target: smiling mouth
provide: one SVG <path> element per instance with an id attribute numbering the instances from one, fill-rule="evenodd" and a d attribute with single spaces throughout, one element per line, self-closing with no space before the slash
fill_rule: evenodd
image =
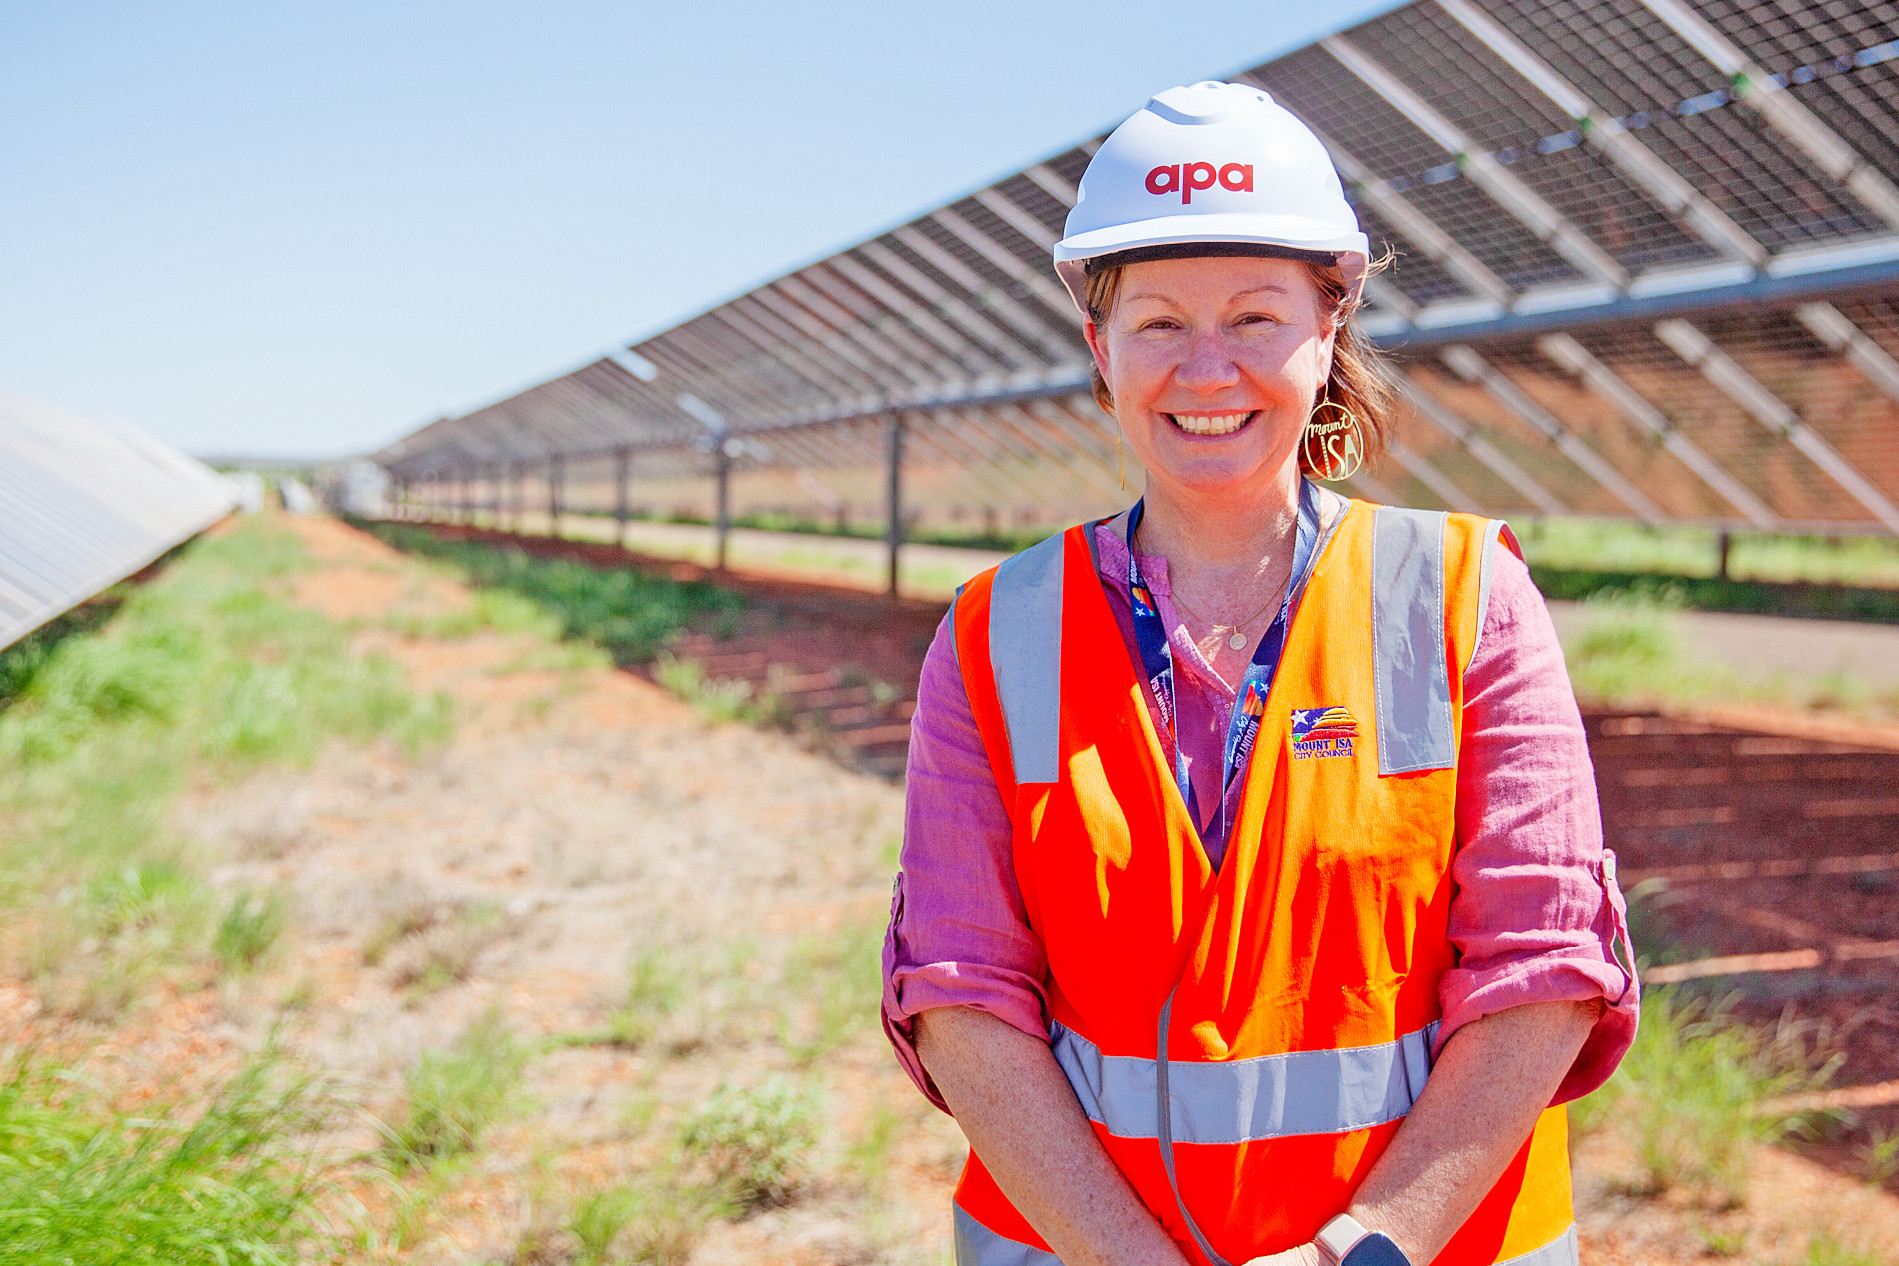
<path id="1" fill-rule="evenodd" d="M 1210 416 L 1202 415 L 1170 414 L 1165 415 L 1176 427 L 1189 434 L 1203 436 L 1222 436 L 1237 432 L 1259 414 L 1255 411 Z"/>

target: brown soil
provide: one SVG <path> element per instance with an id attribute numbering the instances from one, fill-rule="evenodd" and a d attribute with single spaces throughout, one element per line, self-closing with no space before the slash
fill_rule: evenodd
<path id="1" fill-rule="evenodd" d="M 402 636 L 379 623 L 389 609 L 451 611 L 468 595 L 363 534 L 328 520 L 294 520 L 319 565 L 296 583 L 295 598 L 355 626 L 357 646 L 397 658 L 418 688 L 454 698 L 454 740 L 415 762 L 386 747 L 329 749 L 311 769 L 264 772 L 234 786 L 201 786 L 179 806 L 180 825 L 220 858 L 219 884 L 280 887 L 294 897 L 297 918 L 275 965 L 242 983 L 173 991 L 113 1029 L 49 1022 L 27 989 L 0 987 L 0 1024 L 82 1048 L 135 1094 L 228 1068 L 293 1006 L 290 1044 L 375 1114 L 396 1110 L 403 1073 L 423 1051 L 445 1047 L 492 1006 L 523 1034 L 597 1031 L 625 993 L 628 960 L 659 947 L 719 966 L 721 1004 L 683 1007 L 655 1041 L 633 1051 L 581 1045 L 535 1059 L 525 1102 L 476 1161 L 435 1189 L 409 1181 L 420 1224 L 405 1248 L 358 1252 L 352 1261 L 503 1262 L 557 1193 L 620 1182 L 664 1157 L 674 1125 L 720 1083 L 749 1085 L 772 1073 L 811 1077 L 826 1093 L 820 1157 L 788 1204 L 711 1228 L 693 1262 L 942 1262 L 948 1250 L 948 1198 L 965 1149 L 958 1131 L 908 1085 L 868 1016 L 808 1069 L 786 1052 L 779 1025 L 806 1033 L 814 1021 L 780 981 L 785 963 L 811 944 L 881 923 L 901 824 L 901 790 L 891 782 L 917 668 L 942 609 L 773 577 L 723 576 L 772 615 L 733 639 L 688 644 L 717 673 L 794 686 L 804 715 L 850 710 L 844 723 L 791 735 L 701 721 L 691 708 L 632 672 L 525 667 L 522 642 L 488 633 L 454 641 Z M 1891 816 L 1803 817 L 1804 804 L 1896 794 L 1899 755 L 1858 742 L 1763 746 L 1760 732 L 1616 715 L 1591 718 L 1610 836 L 1632 870 L 1729 859 L 1898 852 Z M 1899 1201 L 1850 1178 L 1859 1135 L 1843 1135 L 1810 1157 L 1765 1152 L 1748 1207 L 1724 1213 L 1626 1193 L 1630 1158 L 1607 1130 L 1580 1144 L 1577 1189 L 1585 1261 L 1687 1263 L 1726 1243 L 1753 1260 L 1795 1260 L 1814 1225 L 1849 1225 L 1869 1244 L 1899 1245 Z M 1842 1083 L 1899 1077 L 1893 960 L 1815 974 L 1791 994 L 1747 994 L 1742 1006 L 1766 1023 L 1792 998 L 1799 1015 L 1833 1023 L 1827 1039 L 1850 1054 Z M 1718 897 L 1845 936 L 1899 938 L 1892 896 L 1824 876 L 1725 882 Z M 1681 926 L 1717 953 L 1788 946 L 1760 925 L 1720 918 Z M 368 1183 L 341 1194 L 334 1212 L 388 1235 L 401 1195 Z M 380 957 L 365 951 L 379 921 L 416 908 L 443 913 Z M 401 983 L 431 953 L 465 963 L 465 974 L 431 989 Z M 889 1152 L 852 1163 L 848 1154 L 887 1113 L 898 1122 Z M 528 539 L 525 546 L 627 565 L 616 548 Z M 366 1115 L 349 1123 L 340 1140 L 360 1150 L 377 1138 Z M 842 734 L 837 753 L 875 777 L 808 749 Z M 1684 909 L 1712 908 L 1694 883 Z M 875 741 L 847 741 L 858 725 Z"/>
<path id="2" fill-rule="evenodd" d="M 839 1047 L 807 1071 L 781 1045 L 780 1024 L 799 1037 L 815 1026 L 810 1007 L 778 982 L 787 958 L 845 931 L 881 926 L 900 826 L 902 793 L 885 780 L 853 772 L 777 733 L 703 722 L 687 705 L 640 677 L 606 668 L 522 670 L 523 644 L 491 633 L 453 641 L 403 637 L 373 622 L 395 603 L 412 612 L 454 610 L 468 595 L 360 532 L 327 520 L 291 520 L 319 563 L 295 584 L 296 599 L 358 626 L 356 647 L 396 658 L 418 690 L 447 692 L 455 702 L 454 740 L 413 763 L 389 747 L 330 747 L 310 769 L 266 771 L 234 785 L 198 787 L 178 805 L 179 825 L 216 857 L 219 886 L 275 887 L 293 896 L 292 930 L 270 969 L 240 982 L 160 997 L 111 1029 L 44 1018 L 28 989 L 0 990 L 0 1022 L 20 1034 L 85 1050 L 93 1067 L 144 1094 L 227 1070 L 287 1013 L 290 1049 L 338 1082 L 365 1110 L 336 1141 L 347 1151 L 376 1145 L 371 1117 L 400 1108 L 402 1076 L 423 1051 L 447 1047 L 491 1006 L 521 1035 L 598 1032 L 625 995 L 628 964 L 638 951 L 671 948 L 687 961 L 735 965 L 756 987 L 722 1007 L 684 1005 L 657 1041 L 635 1051 L 588 1045 L 546 1053 L 530 1064 L 523 1106 L 446 1190 L 423 1192 L 420 1232 L 402 1252 L 362 1257 L 427 1263 L 506 1261 L 542 1202 L 623 1180 L 667 1154 L 676 1124 L 720 1083 L 748 1086 L 771 1074 L 810 1078 L 823 1092 L 822 1142 L 815 1166 L 788 1206 L 713 1225 L 694 1254 L 694 1262 L 938 1262 L 948 1233 L 947 1198 L 963 1153 L 955 1126 L 921 1100 L 895 1065 L 871 1016 L 858 1016 Z M 845 1161 L 878 1108 L 897 1114 L 896 1144 L 868 1178 Z M 349 1191 L 333 1212 L 390 1233 L 396 1198 L 371 1183 Z M 434 926 L 400 940 L 372 966 L 364 949 L 379 921 L 419 907 Z M 465 975 L 434 986 L 401 983 L 433 956 L 466 965 Z"/>
<path id="3" fill-rule="evenodd" d="M 1891 870 L 1675 883 L 1649 930 L 1673 941 L 1671 957 L 1757 952 L 1899 939 L 1899 772 L 1899 730 L 1838 718 L 1746 707 L 1705 711 L 1697 717 L 1598 711 L 1587 716 L 1608 841 L 1634 880 L 1656 869 L 1751 859 L 1830 859 L 1890 855 Z M 849 631 L 799 642 L 753 633 L 723 647 L 702 640 L 692 647 L 716 672 L 764 683 L 791 656 L 801 674 L 873 657 L 884 680 L 910 687 L 942 606 L 829 588 L 823 578 L 739 571 L 716 574 L 688 563 L 635 559 L 683 578 L 710 578 L 746 593 L 767 608 L 808 612 L 823 630 Z M 1799 1032 L 1817 1061 L 1841 1056 L 1832 1084 L 1859 1087 L 1899 1079 L 1899 957 L 1837 962 L 1824 970 L 1722 978 L 1699 985 L 1766 1032 Z M 1770 1258 L 1813 1225 L 1800 1202 L 1776 1202 L 1728 1214 L 1719 1226 L 1702 1213 L 1615 1194 L 1626 1160 L 1611 1134 L 1587 1141 L 1579 1181 L 1586 1243 L 1611 1253 L 1609 1260 L 1685 1260 L 1706 1252 L 1706 1229 Z M 1796 1188 L 1855 1203 L 1869 1142 L 1899 1127 L 1899 1106 L 1877 1105 L 1839 1116 L 1799 1155 L 1768 1153 L 1761 1189 Z M 624 567 L 630 557 L 615 546 L 452 530 L 516 543 L 537 553 Z M 892 741 L 882 769 L 895 767 L 902 742 Z"/>

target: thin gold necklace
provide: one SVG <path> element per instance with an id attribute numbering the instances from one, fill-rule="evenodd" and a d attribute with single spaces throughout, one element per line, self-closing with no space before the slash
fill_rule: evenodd
<path id="1" fill-rule="evenodd" d="M 1223 629 L 1229 631 L 1231 635 L 1227 643 L 1234 650 L 1244 649 L 1249 639 L 1240 631 L 1262 615 L 1275 604 L 1277 597 L 1270 599 L 1253 614 L 1234 624 L 1215 623 L 1207 620 L 1191 610 L 1180 597 L 1177 591 L 1172 591 L 1170 595 L 1174 604 L 1190 617 L 1204 624 L 1208 624 L 1212 632 L 1217 634 Z"/>
<path id="2" fill-rule="evenodd" d="M 1283 595 L 1277 594 L 1251 615 L 1235 624 L 1214 623 L 1192 611 L 1181 599 L 1177 591 L 1169 589 L 1171 600 L 1185 614 L 1197 621 L 1208 625 L 1213 633 L 1217 634 L 1223 629 L 1229 631 L 1228 646 L 1235 650 L 1243 650 L 1249 641 L 1241 630 L 1265 613 Z M 1130 539 L 1130 549 L 1134 547 Z"/>

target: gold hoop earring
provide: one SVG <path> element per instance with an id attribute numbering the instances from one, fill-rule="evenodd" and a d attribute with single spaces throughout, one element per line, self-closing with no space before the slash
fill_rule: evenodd
<path id="1" fill-rule="evenodd" d="M 1306 467 L 1318 478 L 1330 483 L 1348 479 L 1361 468 L 1364 455 L 1364 436 L 1360 421 L 1344 404 L 1330 400 L 1329 395 L 1314 407 L 1302 437 L 1302 452 Z M 1337 411 L 1338 416 L 1321 420 L 1320 412 L 1329 408 Z"/>
<path id="2" fill-rule="evenodd" d="M 1125 472 L 1125 457 L 1123 443 L 1123 438 L 1117 430 L 1116 440 L 1117 454 L 1117 462 L 1120 490 L 1126 491 Z"/>

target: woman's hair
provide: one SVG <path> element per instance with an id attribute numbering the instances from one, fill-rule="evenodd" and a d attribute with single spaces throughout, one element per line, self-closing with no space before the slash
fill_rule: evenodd
<path id="1" fill-rule="evenodd" d="M 1394 428 L 1392 413 L 1393 390 L 1379 352 L 1358 327 L 1355 319 L 1359 303 L 1350 296 L 1345 281 L 1336 266 L 1300 261 L 1330 311 L 1336 333 L 1330 375 L 1320 399 L 1343 407 L 1358 419 L 1366 466 L 1374 466 L 1387 450 Z M 1087 275 L 1085 291 L 1086 306 L 1097 327 L 1104 326 L 1117 301 L 1125 266 L 1111 266 Z M 1097 365 L 1092 370 L 1093 397 L 1103 410 L 1114 415 L 1113 397 Z M 1369 265 L 1367 277 L 1389 266 L 1389 252 Z M 1302 474 L 1315 475 L 1308 467 L 1302 447 L 1300 458 Z M 1327 417 L 1337 417 L 1336 410 L 1328 410 Z"/>

